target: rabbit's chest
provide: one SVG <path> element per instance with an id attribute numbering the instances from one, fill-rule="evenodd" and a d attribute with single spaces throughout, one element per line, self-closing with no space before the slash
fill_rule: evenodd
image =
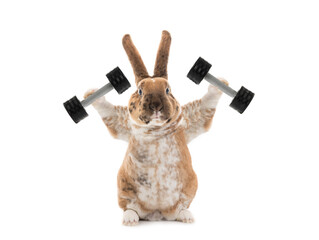
<path id="1" fill-rule="evenodd" d="M 140 141 L 139 151 L 134 155 L 136 166 L 135 164 L 137 194 L 138 198 L 146 204 L 150 208 L 165 208 L 174 205 L 179 200 L 182 184 L 179 179 L 179 164 L 181 160 L 181 155 L 176 140 L 172 137 L 168 137 L 146 144 Z"/>

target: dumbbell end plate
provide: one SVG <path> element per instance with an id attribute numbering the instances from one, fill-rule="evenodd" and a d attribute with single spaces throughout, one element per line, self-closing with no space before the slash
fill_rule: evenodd
<path id="1" fill-rule="evenodd" d="M 131 87 L 130 83 L 129 82 L 119 67 L 117 67 L 107 74 L 106 73 L 106 77 L 107 77 L 114 88 L 119 94 L 121 94 L 129 88 Z"/>
<path id="2" fill-rule="evenodd" d="M 66 110 L 74 122 L 77 123 L 88 116 L 88 115 L 81 103 L 75 95 L 74 97 L 67 101 L 63 104 Z"/>
<path id="3" fill-rule="evenodd" d="M 237 93 L 230 105 L 230 107 L 231 107 L 236 110 L 240 113 L 242 114 L 248 106 L 252 100 L 255 94 L 244 87 L 242 86 L 238 92 Z"/>
<path id="4" fill-rule="evenodd" d="M 200 56 L 187 75 L 187 77 L 193 81 L 194 83 L 199 84 L 204 78 L 209 71 L 212 65 L 202 58 Z"/>

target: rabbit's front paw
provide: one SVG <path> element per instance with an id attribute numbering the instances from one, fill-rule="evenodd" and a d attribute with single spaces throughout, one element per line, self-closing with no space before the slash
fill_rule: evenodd
<path id="1" fill-rule="evenodd" d="M 221 91 L 216 87 L 210 84 L 209 84 L 208 88 L 208 92 L 215 95 L 221 95 L 222 93 L 222 91 Z M 221 82 L 228 86 L 229 85 L 228 81 L 222 78 L 218 78 Z"/>
<path id="2" fill-rule="evenodd" d="M 228 81 L 223 78 L 217 78 L 226 85 L 229 86 L 229 85 Z"/>
<path id="3" fill-rule="evenodd" d="M 128 226 L 133 226 L 137 225 L 139 221 L 139 217 L 137 213 L 133 210 L 127 209 L 129 210 L 124 211 L 123 216 L 123 225 Z"/>
<path id="4" fill-rule="evenodd" d="M 105 103 L 105 97 L 103 97 L 105 96 L 101 97 L 95 100 L 92 104 L 93 106 L 97 106 L 102 104 Z M 84 95 L 84 99 L 88 98 L 91 95 L 99 89 L 91 89 L 87 91 Z"/>

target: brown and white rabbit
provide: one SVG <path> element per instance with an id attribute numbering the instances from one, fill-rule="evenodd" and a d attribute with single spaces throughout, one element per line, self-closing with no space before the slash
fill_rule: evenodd
<path id="1" fill-rule="evenodd" d="M 176 220 L 186 222 L 193 222 L 193 216 L 188 209 L 195 195 L 197 188 L 197 178 L 192 166 L 191 157 L 187 145 L 190 141 L 210 128 L 218 101 L 222 93 L 217 88 L 210 86 L 203 98 L 187 104 L 181 107 L 173 95 L 167 79 L 167 65 L 171 40 L 169 32 L 163 31 L 157 55 L 153 77 L 149 75 L 139 53 L 128 34 L 123 37 L 123 45 L 134 71 L 137 89 L 130 98 L 128 107 L 114 106 L 102 97 L 92 104 L 98 112 L 113 137 L 127 141 L 129 145 L 122 165 L 118 173 L 118 198 L 119 206 L 124 210 L 123 225 L 136 225 L 140 219 L 151 220 Z M 89 96 L 94 90 L 86 92 L 85 97 Z"/>

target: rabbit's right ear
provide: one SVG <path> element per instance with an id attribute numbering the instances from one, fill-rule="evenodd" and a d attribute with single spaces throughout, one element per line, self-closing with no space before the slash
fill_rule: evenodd
<path id="1" fill-rule="evenodd" d="M 128 56 L 130 62 L 132 66 L 135 76 L 136 85 L 138 85 L 138 82 L 143 79 L 149 77 L 149 75 L 144 64 L 140 55 L 138 51 L 133 43 L 131 38 L 129 34 L 126 34 L 123 38 L 122 40 L 123 46 Z"/>

